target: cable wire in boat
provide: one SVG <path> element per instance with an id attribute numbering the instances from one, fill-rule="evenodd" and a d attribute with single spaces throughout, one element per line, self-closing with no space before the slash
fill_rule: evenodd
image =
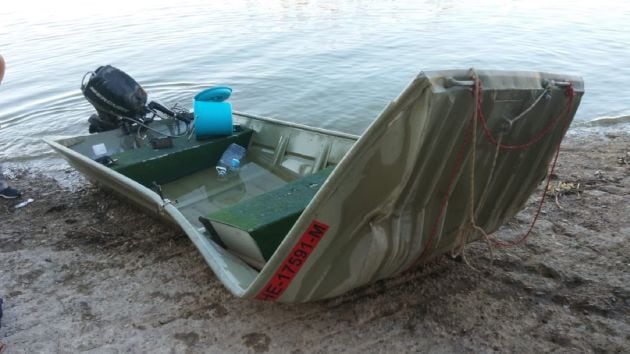
<path id="1" fill-rule="evenodd" d="M 138 125 L 156 133 L 162 135 L 166 137 L 175 138 L 186 137 L 184 136 L 188 135 L 188 131 L 183 134 L 179 135 L 173 135 L 162 132 L 155 129 L 143 123 L 133 119 L 125 117 L 121 118 L 130 122 L 138 124 Z"/>

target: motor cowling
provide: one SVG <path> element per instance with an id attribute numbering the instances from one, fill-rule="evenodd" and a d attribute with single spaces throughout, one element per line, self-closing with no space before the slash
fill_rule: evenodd
<path id="1" fill-rule="evenodd" d="M 136 81 L 123 71 L 110 65 L 98 67 L 94 72 L 86 74 L 87 81 L 85 77 L 81 86 L 81 90 L 86 98 L 95 108 L 98 115 L 90 117 L 90 133 L 105 131 L 115 129 L 122 125 L 122 119 L 125 118 L 137 121 L 142 121 L 147 112 L 147 93 Z"/>

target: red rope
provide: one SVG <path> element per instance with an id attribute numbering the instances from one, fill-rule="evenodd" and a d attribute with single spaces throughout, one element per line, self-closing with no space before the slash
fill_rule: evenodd
<path id="1" fill-rule="evenodd" d="M 490 241 L 500 248 L 507 248 L 519 245 L 526 241 L 531 233 L 536 222 L 539 216 L 546 197 L 556 164 L 559 155 L 562 138 L 568 129 L 569 127 L 570 119 L 567 119 L 565 123 L 561 137 L 557 144 L 554 158 L 547 179 L 543 193 L 536 212 L 527 232 L 517 240 L 505 242 L 494 238 L 490 238 Z M 568 113 L 573 101 L 575 94 L 572 85 L 568 85 L 565 93 L 568 98 L 567 100 L 569 103 L 567 107 L 566 113 Z"/>
<path id="2" fill-rule="evenodd" d="M 568 97 L 567 102 L 566 109 L 559 113 L 543 130 L 527 143 L 510 145 L 511 144 L 499 144 L 490 131 L 487 125 L 482 109 L 482 88 L 481 81 L 475 77 L 475 82 L 474 93 L 478 93 L 476 103 L 475 103 L 478 119 L 481 121 L 484 134 L 492 144 L 497 145 L 503 149 L 521 149 L 529 147 L 541 140 L 558 122 L 563 115 L 570 112 L 575 94 L 572 85 L 568 85 L 564 93 Z M 421 253 L 411 265 L 408 269 L 415 267 L 424 257 L 432 244 L 433 239 L 437 233 L 438 227 L 443 217 L 455 183 L 455 179 L 459 172 L 463 164 L 465 151 L 465 147 L 469 145 L 472 135 L 477 133 L 472 131 L 473 126 L 472 121 L 475 115 L 473 114 L 466 130 L 466 134 L 462 143 L 459 148 L 454 166 L 451 171 L 446 193 L 442 199 L 437 217 L 433 223 L 427 240 Z M 560 144 L 562 139 L 559 140 L 556 151 L 551 170 L 548 176 L 543 196 L 533 220 L 526 234 L 519 239 L 513 242 L 505 242 L 494 239 L 489 239 L 494 243 L 500 247 L 510 247 L 518 245 L 522 243 L 527 239 L 533 228 L 538 218 L 542 208 L 560 150 Z M 563 135 L 568 127 L 570 120 L 566 120 Z"/>
<path id="3" fill-rule="evenodd" d="M 544 191 L 536 212 L 527 232 L 522 236 L 518 239 L 514 241 L 505 242 L 494 238 L 489 238 L 495 245 L 501 248 L 507 248 L 516 246 L 521 244 L 526 241 L 530 234 L 539 216 L 543 206 L 554 170 L 556 165 L 557 159 L 559 155 L 560 149 L 560 142 L 556 149 L 556 150 L 550 173 L 548 175 Z"/>
<path id="4" fill-rule="evenodd" d="M 520 144 L 499 144 L 495 137 L 492 134 L 488 126 L 482 109 L 481 100 L 482 95 L 479 95 L 476 105 L 477 112 L 486 137 L 493 145 L 497 145 L 502 149 L 515 150 L 527 148 L 537 143 L 549 133 L 558 123 L 563 115 L 569 113 L 573 105 L 573 100 L 575 93 L 571 84 L 569 84 L 565 90 L 565 94 L 568 98 L 567 103 L 564 110 L 551 120 L 547 126 L 546 126 L 528 142 Z M 478 79 L 475 81 L 481 85 L 481 83 Z M 478 87 L 481 91 L 481 86 Z"/>

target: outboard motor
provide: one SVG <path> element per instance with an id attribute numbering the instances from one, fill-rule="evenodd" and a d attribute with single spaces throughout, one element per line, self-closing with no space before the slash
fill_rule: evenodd
<path id="1" fill-rule="evenodd" d="M 89 132 L 93 133 L 111 130 L 115 129 L 123 125 L 123 120 L 126 119 L 132 122 L 144 122 L 144 118 L 148 111 L 146 107 L 147 101 L 147 94 L 143 88 L 132 78 L 127 74 L 120 70 L 110 65 L 98 67 L 94 72 L 92 72 L 85 75 L 82 83 L 81 90 L 88 101 L 95 107 L 97 114 L 91 116 L 88 120 L 90 124 Z M 89 78 L 86 83 L 86 76 L 90 74 Z"/>
<path id="2" fill-rule="evenodd" d="M 81 89 L 86 99 L 95 107 L 97 114 L 93 114 L 88 120 L 90 133 L 97 133 L 116 129 L 122 127 L 129 133 L 133 127 L 145 126 L 158 116 L 177 119 L 186 123 L 187 128 L 194 118 L 194 114 L 183 109 L 174 107 L 170 109 L 154 101 L 147 103 L 147 93 L 134 79 L 124 72 L 110 65 L 106 65 L 86 74 L 82 81 Z"/>

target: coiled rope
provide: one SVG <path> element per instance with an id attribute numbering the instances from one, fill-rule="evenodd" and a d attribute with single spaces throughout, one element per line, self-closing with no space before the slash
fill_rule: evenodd
<path id="1" fill-rule="evenodd" d="M 570 117 L 572 107 L 575 94 L 572 84 L 568 83 L 565 87 L 566 104 L 564 109 L 555 116 L 544 128 L 528 141 L 517 144 L 506 144 L 502 142 L 503 134 L 495 138 L 488 126 L 482 107 L 483 90 L 481 81 L 473 71 L 474 86 L 472 91 L 475 104 L 475 108 L 466 129 L 463 141 L 458 150 L 454 165 L 451 170 L 446 192 L 441 202 L 438 214 L 432 225 L 429 235 L 421 253 L 411 264 L 408 269 L 415 267 L 422 261 L 431 247 L 445 213 L 446 207 L 456 183 L 456 178 L 462 167 L 467 145 L 472 141 L 472 160 L 470 174 L 470 183 L 469 194 L 470 202 L 467 222 L 458 232 L 458 244 L 454 248 L 454 254 L 461 254 L 466 262 L 470 266 L 465 257 L 464 250 L 470 235 L 469 231 L 476 231 L 482 234 L 492 253 L 492 245 L 502 248 L 517 246 L 525 242 L 531 233 L 542 209 L 559 153 L 562 139 L 558 140 L 550 172 L 548 174 L 546 184 L 535 215 L 526 233 L 514 241 L 504 241 L 492 238 L 481 227 L 477 225 L 475 219 L 476 215 L 474 195 L 476 153 L 478 122 L 480 123 L 487 141 L 496 146 L 495 152 L 489 178 L 484 189 L 484 196 L 488 186 L 494 174 L 499 152 L 503 150 L 519 150 L 529 148 L 547 136 L 564 116 Z M 541 99 L 545 95 L 550 94 L 550 89 L 546 88 L 544 92 L 534 101 L 532 105 L 515 118 L 509 121 L 510 125 L 525 116 Z M 567 118 L 564 123 L 561 138 L 565 134 L 571 120 Z"/>

